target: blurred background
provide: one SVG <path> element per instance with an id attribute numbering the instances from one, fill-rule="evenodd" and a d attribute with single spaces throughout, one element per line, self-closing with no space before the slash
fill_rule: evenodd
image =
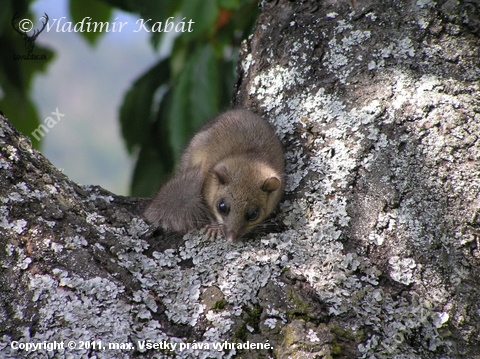
<path id="1" fill-rule="evenodd" d="M 236 77 L 235 71 L 240 43 L 251 33 L 257 14 L 257 0 L 136 0 L 36 0 L 9 0 L 0 2 L 0 109 L 19 131 L 30 137 L 34 146 L 76 183 L 99 185 L 117 194 L 140 196 L 151 196 L 174 168 L 185 142 L 204 121 L 229 106 Z M 30 60 L 19 59 L 29 52 L 22 37 L 22 18 L 33 21 L 33 29 L 25 34 L 32 36 L 34 30 L 41 30 L 44 12 L 49 16 L 48 25 L 36 38 Z M 73 28 L 84 19 L 85 26 L 89 22 L 108 22 L 111 31 L 73 32 Z M 40 136 L 31 135 L 49 117 L 58 120 L 53 113 L 57 109 L 64 116 Z M 164 31 L 167 20 L 174 23 L 177 31 Z M 119 31 L 119 22 L 128 23 Z M 140 26 L 141 19 L 148 21 L 144 27 Z M 116 23 L 116 32 L 112 27 Z"/>

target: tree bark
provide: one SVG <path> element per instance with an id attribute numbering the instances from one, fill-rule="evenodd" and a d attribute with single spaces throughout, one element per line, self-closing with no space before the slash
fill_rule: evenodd
<path id="1" fill-rule="evenodd" d="M 315 2 L 278 0 L 262 2 L 256 29 L 242 49 L 234 104 L 251 108 L 273 123 L 286 149 L 287 192 L 274 221 L 274 232 L 243 243 L 212 242 L 196 232 L 181 236 L 159 231 L 153 233 L 139 216 L 147 200 L 117 196 L 95 186 L 79 186 L 68 179 L 32 148 L 4 118 L 0 118 L 0 351 L 2 357 L 199 358 L 480 358 L 480 250 L 480 183 L 479 6 L 470 1 L 334 1 Z M 28 342 L 36 347 L 25 350 Z"/>

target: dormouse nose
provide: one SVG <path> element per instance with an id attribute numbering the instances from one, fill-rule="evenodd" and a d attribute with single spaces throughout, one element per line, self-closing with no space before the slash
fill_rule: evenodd
<path id="1" fill-rule="evenodd" d="M 238 235 L 235 231 L 231 230 L 229 231 L 227 231 L 225 235 L 228 241 L 231 242 L 235 242 L 237 240 L 238 236 Z"/>

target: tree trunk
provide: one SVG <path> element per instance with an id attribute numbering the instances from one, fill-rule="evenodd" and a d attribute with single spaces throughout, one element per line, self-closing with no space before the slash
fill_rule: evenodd
<path id="1" fill-rule="evenodd" d="M 0 125 L 0 352 L 4 358 L 34 357 L 171 358 L 480 358 L 480 255 L 478 247 L 480 232 L 480 92 L 480 6 L 474 1 L 340 1 L 277 1 L 263 1 L 256 29 L 242 50 L 234 104 L 251 108 L 273 123 L 286 149 L 287 192 L 276 217 L 276 232 L 243 243 L 231 244 L 222 239 L 212 242 L 196 232 L 183 236 L 151 232 L 139 216 L 146 201 L 116 196 L 94 186 L 79 186 L 70 181 L 39 154 L 2 118 Z"/>

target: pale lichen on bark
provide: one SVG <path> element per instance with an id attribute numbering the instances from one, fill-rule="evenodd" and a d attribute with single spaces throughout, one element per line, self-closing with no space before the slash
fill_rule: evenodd
<path id="1" fill-rule="evenodd" d="M 479 320 L 477 305 L 471 301 L 468 306 L 474 315 L 465 326 L 464 294 L 472 299 L 478 291 L 468 284 L 478 276 L 478 239 L 477 235 L 480 183 L 479 177 L 479 94 L 478 38 L 456 24 L 442 21 L 444 7 L 430 1 L 414 4 L 384 4 L 377 9 L 368 3 L 359 4 L 352 12 L 332 11 L 335 5 L 324 11 L 325 26 L 299 26 L 293 29 L 277 22 L 274 15 L 261 17 L 270 33 L 251 42 L 249 52 L 261 51 L 269 36 L 281 44 L 296 39 L 292 46 L 276 46 L 276 52 L 254 71 L 250 67 L 240 91 L 247 89 L 249 96 L 237 95 L 241 100 L 267 114 L 288 146 L 287 156 L 288 170 L 287 190 L 305 191 L 301 197 L 283 204 L 288 224 L 296 233 L 307 232 L 301 237 L 308 248 L 295 258 L 292 271 L 306 278 L 334 316 L 352 316 L 352 330 L 368 330 L 358 347 L 361 356 L 440 357 L 444 355 L 472 355 L 476 349 L 470 351 L 450 338 L 452 332 L 464 330 L 468 335 L 464 339 L 474 347 Z M 322 61 L 315 62 L 315 55 L 303 62 L 296 52 L 316 54 L 319 39 L 324 47 Z M 312 16 L 303 16 L 303 24 L 314 24 L 323 11 Z M 318 261 L 313 266 L 305 260 L 309 254 Z M 439 48 L 456 49 L 454 57 L 450 51 L 443 55 Z M 425 343 L 419 347 L 409 345 L 412 340 Z M 287 19 L 287 9 L 277 10 Z M 307 217 L 307 221 L 294 221 L 295 217 Z M 298 8 L 289 15 L 300 17 Z M 339 83 L 333 90 L 328 80 Z M 447 62 L 452 59 L 456 62 L 456 69 Z"/>

